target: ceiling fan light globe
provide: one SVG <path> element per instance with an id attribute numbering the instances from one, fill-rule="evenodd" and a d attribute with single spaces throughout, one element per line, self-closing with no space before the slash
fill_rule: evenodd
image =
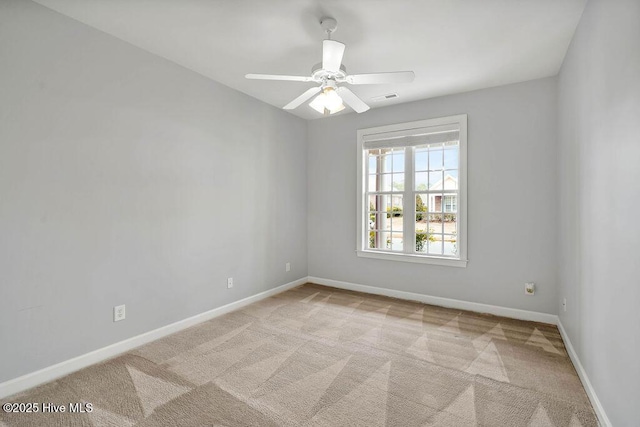
<path id="1" fill-rule="evenodd" d="M 309 103 L 309 106 L 321 114 L 324 114 L 325 106 L 325 98 L 326 96 L 323 92 L 316 97 Z"/>
<path id="2" fill-rule="evenodd" d="M 325 95 L 324 104 L 326 108 L 332 111 L 337 109 L 343 104 L 342 99 L 336 92 L 334 89 L 325 91 L 324 95 Z"/>
<path id="3" fill-rule="evenodd" d="M 345 106 L 342 99 L 333 88 L 327 87 L 317 96 L 309 103 L 309 106 L 315 110 L 319 113 L 324 115 L 333 114 L 343 110 Z"/>
<path id="4" fill-rule="evenodd" d="M 345 109 L 345 108 L 344 104 L 341 103 L 341 104 L 334 108 L 329 110 L 331 115 L 341 111 Z"/>

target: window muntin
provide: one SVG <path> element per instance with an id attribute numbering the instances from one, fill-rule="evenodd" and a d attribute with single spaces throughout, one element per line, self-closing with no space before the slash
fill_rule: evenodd
<path id="1" fill-rule="evenodd" d="M 423 121 L 363 130 L 359 131 L 358 144 L 362 162 L 359 166 L 359 188 L 364 189 L 362 207 L 359 211 L 359 237 L 358 256 L 383 257 L 387 254 L 395 255 L 392 259 L 404 256 L 403 261 L 426 262 L 430 259 L 438 259 L 440 264 L 466 266 L 465 215 L 464 203 L 466 195 L 464 175 L 466 164 L 466 115 Z"/>

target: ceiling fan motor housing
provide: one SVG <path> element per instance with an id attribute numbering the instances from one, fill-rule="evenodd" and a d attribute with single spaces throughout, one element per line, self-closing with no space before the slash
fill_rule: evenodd
<path id="1" fill-rule="evenodd" d="M 322 63 L 318 63 L 312 67 L 312 71 L 311 75 L 314 80 L 318 82 L 323 82 L 327 80 L 333 80 L 337 82 L 342 82 L 346 81 L 347 72 L 345 66 L 341 64 L 339 71 L 335 72 L 328 71 L 322 68 Z"/>

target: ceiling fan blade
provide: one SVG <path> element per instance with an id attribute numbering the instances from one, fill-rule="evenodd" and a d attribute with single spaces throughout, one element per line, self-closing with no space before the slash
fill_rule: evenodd
<path id="1" fill-rule="evenodd" d="M 415 77 L 414 71 L 405 71 L 403 72 L 392 72 L 378 73 L 364 74 L 350 75 L 345 78 L 346 82 L 354 85 L 369 84 L 382 84 L 405 83 L 409 83 L 413 81 Z"/>
<path id="2" fill-rule="evenodd" d="M 349 89 L 342 86 L 335 89 L 342 98 L 344 103 L 345 103 L 355 110 L 358 114 L 366 111 L 371 108 L 366 104 Z"/>
<path id="3" fill-rule="evenodd" d="M 294 109 L 321 91 L 322 87 L 313 87 L 304 92 L 304 93 L 283 107 L 283 109 L 289 110 L 290 109 Z"/>
<path id="4" fill-rule="evenodd" d="M 339 71 L 343 56 L 345 48 L 345 44 L 332 40 L 323 40 L 323 55 L 322 68 L 327 71 L 335 72 Z"/>
<path id="5" fill-rule="evenodd" d="M 248 79 L 271 80 L 291 81 L 308 82 L 314 81 L 313 77 L 301 76 L 278 75 L 258 74 L 247 74 L 244 76 Z"/>

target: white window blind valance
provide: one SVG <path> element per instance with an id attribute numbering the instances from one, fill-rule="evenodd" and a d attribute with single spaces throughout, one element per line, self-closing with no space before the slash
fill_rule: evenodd
<path id="1" fill-rule="evenodd" d="M 389 148 L 398 147 L 417 146 L 435 144 L 453 141 L 458 141 L 460 137 L 459 124 L 453 124 L 451 125 L 444 125 L 387 132 L 363 135 L 363 149 L 370 149 Z"/>

